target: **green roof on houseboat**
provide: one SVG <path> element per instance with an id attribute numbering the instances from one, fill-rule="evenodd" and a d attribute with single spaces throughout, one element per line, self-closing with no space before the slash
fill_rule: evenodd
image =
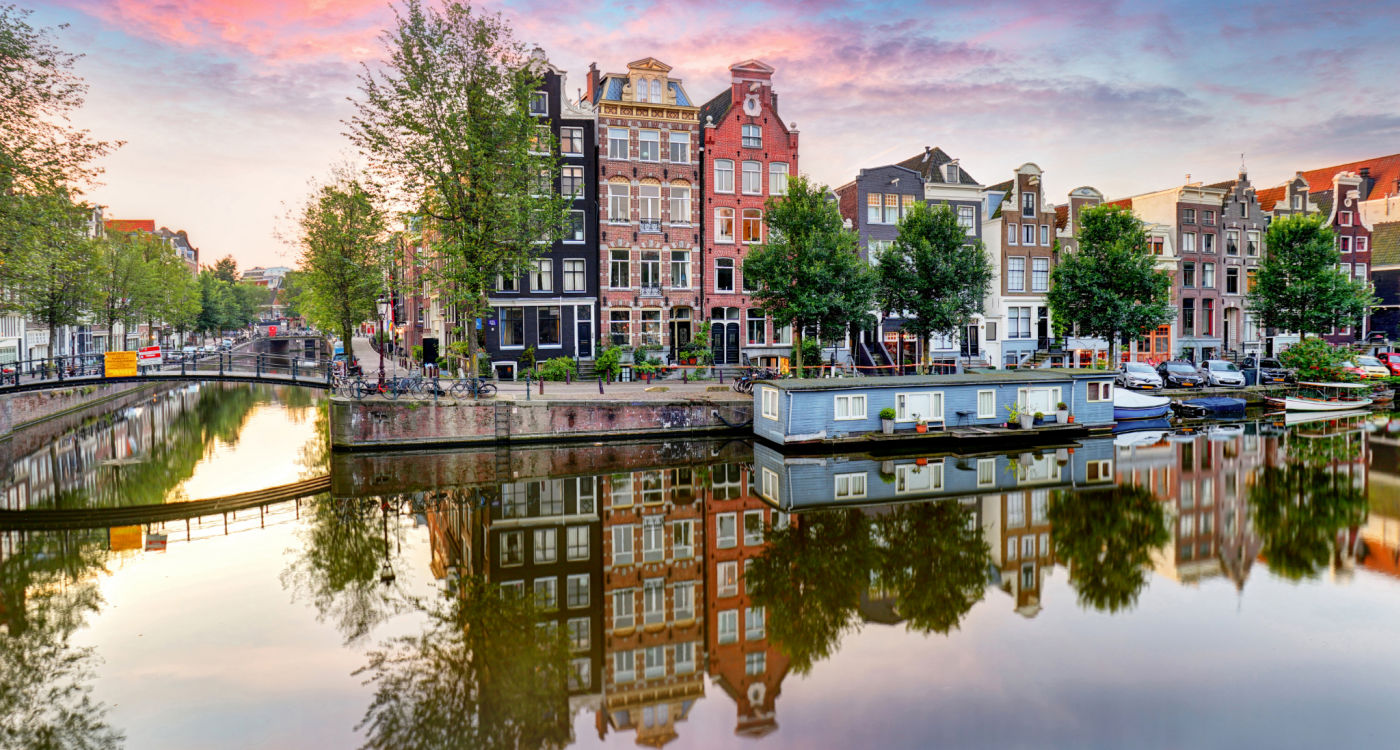
<path id="1" fill-rule="evenodd" d="M 988 369 L 971 369 L 959 374 L 935 375 L 873 376 L 808 379 L 789 379 L 763 380 L 755 383 L 790 391 L 833 390 L 851 390 L 883 388 L 935 387 L 949 385 L 1001 385 L 1064 382 L 1071 379 L 1113 379 L 1117 372 L 1108 370 L 1057 368 L 1051 369 L 994 370 Z"/>

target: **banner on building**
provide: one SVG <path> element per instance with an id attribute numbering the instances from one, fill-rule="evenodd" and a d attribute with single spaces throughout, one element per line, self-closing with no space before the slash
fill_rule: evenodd
<path id="1" fill-rule="evenodd" d="M 133 351 L 106 352 L 104 361 L 105 367 L 105 376 L 110 377 L 125 377 L 137 375 L 137 361 L 138 353 Z"/>
<path id="2" fill-rule="evenodd" d="M 141 347 L 138 351 L 137 364 L 141 366 L 158 366 L 163 363 L 161 346 L 153 346 Z"/>

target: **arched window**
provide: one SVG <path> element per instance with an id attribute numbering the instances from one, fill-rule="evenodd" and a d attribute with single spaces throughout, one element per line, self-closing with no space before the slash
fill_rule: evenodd
<path id="1" fill-rule="evenodd" d="M 651 102 L 656 103 L 662 103 L 662 86 L 660 81 L 656 79 L 652 79 L 650 83 L 651 95 Z"/>

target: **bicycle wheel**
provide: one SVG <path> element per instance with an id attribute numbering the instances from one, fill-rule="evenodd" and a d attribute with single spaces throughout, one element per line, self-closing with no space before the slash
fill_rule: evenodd
<path id="1" fill-rule="evenodd" d="M 478 390 L 478 395 L 484 397 L 494 396 L 497 390 L 495 385 L 488 383 L 482 383 Z"/>
<path id="2" fill-rule="evenodd" d="M 351 397 L 358 401 L 363 399 L 366 394 L 366 386 L 364 382 L 358 380 L 350 383 L 350 393 Z"/>
<path id="3" fill-rule="evenodd" d="M 386 383 L 384 395 L 391 400 L 397 400 L 400 396 L 403 385 L 396 381 L 391 381 Z"/>

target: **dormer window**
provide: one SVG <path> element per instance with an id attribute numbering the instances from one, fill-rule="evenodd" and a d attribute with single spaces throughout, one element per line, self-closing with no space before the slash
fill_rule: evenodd
<path id="1" fill-rule="evenodd" d="M 960 178 L 958 165 L 954 163 L 951 163 L 946 166 L 946 180 L 950 183 L 960 183 Z"/>
<path id="2" fill-rule="evenodd" d="M 1033 193 L 1022 193 L 1021 199 L 1022 205 L 1022 217 L 1036 217 L 1036 195 Z"/>
<path id="3" fill-rule="evenodd" d="M 762 148 L 762 134 L 760 126 L 755 124 L 747 124 L 742 126 L 741 133 L 743 148 Z"/>
<path id="4" fill-rule="evenodd" d="M 652 79 L 650 83 L 650 101 L 653 103 L 662 103 L 662 85 L 660 80 L 656 79 Z"/>
<path id="5" fill-rule="evenodd" d="M 530 108 L 530 114 L 534 116 L 544 116 L 548 115 L 547 96 L 546 92 L 540 91 L 536 91 L 531 93 Z"/>
<path id="6" fill-rule="evenodd" d="M 1303 202 L 1303 195 L 1297 194 L 1291 195 L 1291 206 L 1293 210 L 1301 210 Z"/>

